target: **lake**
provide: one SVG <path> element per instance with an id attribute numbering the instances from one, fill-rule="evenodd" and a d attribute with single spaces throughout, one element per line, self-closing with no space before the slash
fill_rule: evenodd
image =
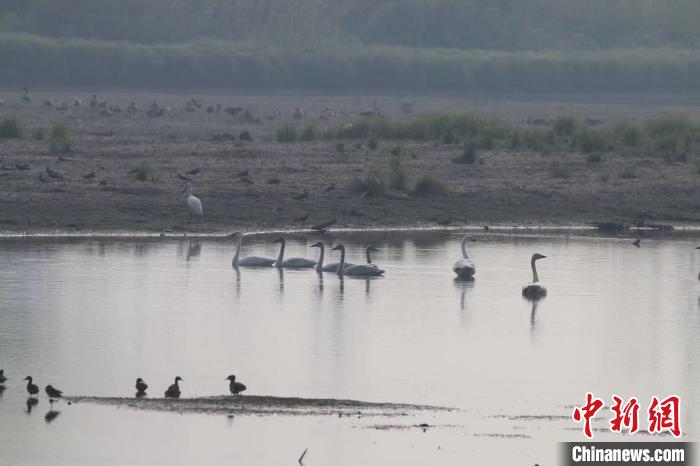
<path id="1" fill-rule="evenodd" d="M 343 232 L 327 236 L 288 234 L 286 257 L 317 258 L 318 250 L 308 247 L 320 238 L 326 243 L 326 263 L 331 243 L 343 242 L 348 247 L 348 260 L 362 263 L 366 244 L 378 247 L 373 260 L 387 272 L 384 277 L 368 279 L 317 274 L 314 270 L 232 269 L 233 238 L 150 238 L 0 239 L 0 365 L 9 379 L 0 397 L 0 444 L 5 464 L 39 465 L 196 464 L 295 464 L 306 447 L 305 464 L 516 464 L 553 463 L 559 441 L 582 440 L 581 427 L 571 420 L 572 405 L 582 405 L 587 391 L 609 402 L 612 395 L 639 398 L 644 414 L 651 396 L 681 395 L 684 440 L 697 440 L 700 386 L 700 253 L 696 234 L 646 235 L 638 249 L 629 237 L 607 237 L 581 231 L 540 233 L 476 232 L 468 248 L 478 268 L 474 282 L 455 281 L 451 266 L 460 256 L 461 232 Z M 221 416 L 152 412 L 62 401 L 53 406 L 61 414 L 47 422 L 49 404 L 42 390 L 47 383 L 62 389 L 66 395 L 133 396 L 135 379 L 142 376 L 151 387 L 148 394 L 159 397 L 178 374 L 184 398 L 227 394 L 226 376 L 233 373 L 249 387 L 246 394 L 427 404 L 459 409 L 450 413 L 421 413 L 408 419 L 338 418 L 330 416 Z M 521 298 L 521 286 L 531 280 L 530 257 L 535 251 L 548 256 L 537 263 L 540 277 L 550 294 L 536 304 Z M 246 237 L 242 254 L 276 257 L 275 234 Z M 42 391 L 39 403 L 28 413 L 24 377 L 31 374 Z M 597 440 L 622 440 L 629 438 L 605 432 L 609 415 L 601 413 L 595 422 Z M 434 427 L 424 431 L 412 426 L 425 422 Z"/>

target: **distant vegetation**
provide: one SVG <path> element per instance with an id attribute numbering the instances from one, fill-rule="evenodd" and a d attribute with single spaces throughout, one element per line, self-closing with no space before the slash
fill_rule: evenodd
<path id="1" fill-rule="evenodd" d="M 691 0 L 392 0 L 4 0 L 0 5 L 0 85 L 31 85 L 193 87 L 280 89 L 529 92 L 694 92 L 700 90 L 700 1 Z"/>
<path id="2" fill-rule="evenodd" d="M 521 92 L 641 92 L 652 91 L 683 92 L 700 91 L 700 51 L 645 50 L 508 52 L 500 51 L 458 50 L 376 46 L 328 46 L 316 49 L 291 49 L 243 45 L 207 40 L 175 45 L 148 45 L 120 42 L 91 41 L 80 39 L 52 39 L 26 35 L 0 34 L 0 83 L 19 85 L 109 85 L 116 86 L 268 88 L 335 90 L 401 90 Z"/>
<path id="3" fill-rule="evenodd" d="M 394 120 L 380 117 L 361 118 L 350 124 L 313 130 L 316 137 L 324 139 L 341 140 L 347 139 L 362 140 L 369 138 L 391 140 L 407 140 L 444 142 L 446 134 L 452 134 L 452 144 L 465 140 L 460 155 L 454 158 L 454 162 L 471 164 L 477 162 L 477 150 L 505 149 L 530 150 L 543 153 L 559 152 L 579 152 L 590 154 L 589 162 L 595 163 L 603 161 L 602 151 L 627 151 L 633 147 L 636 153 L 660 156 L 673 161 L 686 161 L 689 154 L 695 153 L 700 147 L 700 123 L 681 115 L 669 115 L 650 119 L 644 122 L 622 121 L 611 127 L 601 127 L 597 121 L 588 121 L 576 116 L 561 116 L 537 125 L 512 125 L 494 117 L 475 115 L 434 114 L 421 116 L 408 120 Z M 294 133 L 293 126 L 286 125 L 284 131 Z"/>
<path id="4" fill-rule="evenodd" d="M 122 40 L 148 44 L 181 43 L 207 38 L 225 41 L 312 48 L 328 41 L 347 43 L 435 48 L 519 50 L 554 49 L 595 49 L 657 47 L 695 48 L 700 42 L 700 2 L 692 0 L 325 0 L 4 0 L 0 5 L 0 31 L 28 33 L 53 37 L 97 39 L 111 41 Z"/>

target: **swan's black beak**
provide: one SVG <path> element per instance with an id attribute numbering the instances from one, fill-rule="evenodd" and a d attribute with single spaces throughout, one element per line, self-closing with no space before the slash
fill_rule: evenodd
<path id="1" fill-rule="evenodd" d="M 368 250 L 372 252 L 378 252 L 379 250 L 379 249 L 373 246 L 368 246 Z"/>
<path id="2" fill-rule="evenodd" d="M 284 241 L 283 238 L 279 238 L 275 240 L 274 239 L 273 243 L 280 243 Z"/>
<path id="3" fill-rule="evenodd" d="M 343 248 L 343 246 L 341 245 L 337 245 L 333 247 L 332 250 L 339 250 Z"/>

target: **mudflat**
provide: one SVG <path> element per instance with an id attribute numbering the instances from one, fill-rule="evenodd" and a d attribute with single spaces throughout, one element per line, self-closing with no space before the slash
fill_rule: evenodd
<path id="1" fill-rule="evenodd" d="M 580 97 L 496 98 L 488 96 L 411 96 L 243 95 L 228 93 L 168 93 L 125 91 L 98 92 L 97 101 L 106 103 L 104 108 L 90 106 L 92 93 L 32 88 L 32 102 L 22 102 L 20 90 L 1 91 L 0 119 L 15 118 L 25 127 L 21 139 L 0 139 L 0 231 L 7 233 L 141 232 L 148 233 L 227 233 L 237 230 L 302 228 L 333 219 L 342 227 L 373 227 L 501 224 L 506 225 L 567 225 L 598 221 L 632 222 L 638 217 L 660 223 L 693 224 L 700 223 L 700 175 L 694 158 L 683 161 L 608 153 L 596 164 L 579 152 L 546 153 L 506 149 L 480 150 L 478 164 L 457 164 L 452 161 L 463 148 L 438 141 L 378 140 L 377 148 L 369 148 L 366 141 L 315 140 L 306 142 L 277 142 L 276 133 L 284 124 L 334 126 L 356 122 L 362 113 L 379 109 L 386 118 L 407 119 L 426 113 L 470 113 L 495 116 L 512 123 L 522 125 L 559 115 L 578 115 L 604 125 L 668 114 L 700 115 L 700 99 L 683 97 Z M 383 196 L 367 196 L 353 188 L 354 179 L 387 170 L 399 147 L 407 180 L 406 190 L 390 190 Z M 61 154 L 49 149 L 48 134 L 55 122 L 65 122 L 74 140 L 72 150 Z M 192 222 L 182 190 L 191 181 L 194 195 L 202 200 L 205 214 L 200 223 Z M 443 184 L 446 192 L 418 194 L 412 188 L 418 178 L 428 173 Z M 161 116 L 147 115 L 153 100 L 164 110 Z"/>

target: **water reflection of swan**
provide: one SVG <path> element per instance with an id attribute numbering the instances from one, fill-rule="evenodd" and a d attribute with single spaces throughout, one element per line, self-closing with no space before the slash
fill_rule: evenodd
<path id="1" fill-rule="evenodd" d="M 0 369 L 0 385 L 4 390 L 4 385 L 7 380 L 7 378 L 4 374 L 4 369 Z"/>
<path id="2" fill-rule="evenodd" d="M 539 304 L 539 300 L 533 298 L 532 303 L 530 321 L 530 326 L 531 330 L 534 330 L 535 326 L 536 316 L 537 309 Z"/>
<path id="3" fill-rule="evenodd" d="M 198 257 L 200 256 L 202 247 L 197 238 L 194 243 L 194 245 L 190 239 L 186 259 L 188 261 L 193 257 Z"/>
<path id="4" fill-rule="evenodd" d="M 234 256 L 232 262 L 233 267 L 270 267 L 275 263 L 275 259 L 266 258 L 255 256 L 250 256 L 240 259 L 240 253 L 241 249 L 243 240 L 243 235 L 240 231 L 233 234 L 238 237 L 238 242 L 235 255 Z"/>
<path id="5" fill-rule="evenodd" d="M 339 250 L 341 254 L 341 258 L 339 267 L 336 273 L 342 278 L 344 275 L 351 276 L 381 276 L 385 271 L 374 266 L 364 264 L 345 267 L 345 249 L 344 245 L 340 244 L 333 248 L 333 250 Z"/>
<path id="6" fill-rule="evenodd" d="M 304 258 L 293 258 L 284 260 L 284 255 L 286 242 L 285 239 L 281 237 L 274 241 L 274 243 L 280 243 L 280 249 L 278 257 L 275 263 L 275 267 L 280 268 L 312 268 L 316 265 L 316 261 L 311 260 Z"/>
<path id="7" fill-rule="evenodd" d="M 463 258 L 455 262 L 453 266 L 453 270 L 456 275 L 460 278 L 464 279 L 468 279 L 472 278 L 475 272 L 475 265 L 473 261 L 469 257 L 466 250 L 466 245 L 467 241 L 473 241 L 472 237 L 468 235 L 465 235 L 461 243 L 461 247 Z"/>
<path id="8" fill-rule="evenodd" d="M 524 286 L 523 285 L 522 294 L 523 296 L 530 299 L 537 299 L 546 296 L 547 292 L 545 287 L 539 283 L 539 279 L 536 268 L 536 261 L 547 257 L 538 253 L 534 253 L 531 259 L 531 266 L 533 275 L 532 282 Z"/>
<path id="9" fill-rule="evenodd" d="M 699 250 L 700 250 L 700 246 L 699 246 L 694 249 Z M 698 280 L 700 280 L 700 272 L 698 275 Z"/>

